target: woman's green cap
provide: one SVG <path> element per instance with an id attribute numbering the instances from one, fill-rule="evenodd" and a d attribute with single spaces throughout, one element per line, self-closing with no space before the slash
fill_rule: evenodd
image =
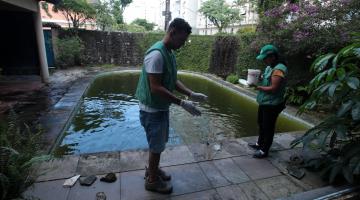
<path id="1" fill-rule="evenodd" d="M 270 54 L 275 54 L 273 53 L 277 54 L 278 53 L 278 49 L 274 46 L 270 44 L 266 45 L 261 48 L 260 54 L 255 58 L 258 60 L 262 60 Z"/>

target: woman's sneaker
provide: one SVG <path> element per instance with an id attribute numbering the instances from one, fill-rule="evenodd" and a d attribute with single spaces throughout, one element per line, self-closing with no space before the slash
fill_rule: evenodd
<path id="1" fill-rule="evenodd" d="M 258 159 L 264 158 L 268 156 L 268 153 L 262 151 L 262 150 L 258 150 L 254 153 L 253 157 L 256 158 L 260 158 Z"/>
<path id="2" fill-rule="evenodd" d="M 165 171 L 159 168 L 157 174 L 158 172 L 158 174 L 162 179 L 162 180 L 166 181 L 170 181 L 171 179 L 171 175 L 166 173 Z M 145 168 L 145 177 L 143 178 L 147 178 L 149 175 L 148 169 L 146 165 Z"/>
<path id="3" fill-rule="evenodd" d="M 261 147 L 257 144 L 259 143 L 248 143 L 248 146 L 256 150 L 260 150 Z"/>
<path id="4" fill-rule="evenodd" d="M 147 177 L 145 180 L 145 188 L 146 190 L 160 193 L 165 194 L 170 194 L 172 192 L 173 188 L 170 182 L 165 182 L 165 181 L 161 179 L 162 178 L 158 176 L 157 180 L 153 181 L 154 182 L 149 182 L 149 178 Z"/>

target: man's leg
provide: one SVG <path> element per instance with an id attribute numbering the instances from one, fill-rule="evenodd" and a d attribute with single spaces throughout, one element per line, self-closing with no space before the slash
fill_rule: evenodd
<path id="1" fill-rule="evenodd" d="M 149 157 L 148 166 L 149 166 L 148 170 L 149 174 L 149 182 L 152 182 L 157 180 L 159 165 L 160 157 L 161 153 L 153 153 L 149 152 Z"/>

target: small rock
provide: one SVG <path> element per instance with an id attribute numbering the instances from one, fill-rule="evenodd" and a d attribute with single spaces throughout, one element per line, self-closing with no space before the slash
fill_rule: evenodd
<path id="1" fill-rule="evenodd" d="M 106 196 L 104 192 L 100 192 L 96 193 L 96 200 L 106 200 Z"/>
<path id="2" fill-rule="evenodd" d="M 80 185 L 86 186 L 90 186 L 96 181 L 97 177 L 94 175 L 89 175 L 91 176 L 81 177 L 79 181 L 80 183 Z"/>
<path id="3" fill-rule="evenodd" d="M 106 176 L 101 178 L 100 181 L 111 183 L 116 181 L 117 179 L 115 174 L 113 173 L 110 173 L 106 174 Z"/>

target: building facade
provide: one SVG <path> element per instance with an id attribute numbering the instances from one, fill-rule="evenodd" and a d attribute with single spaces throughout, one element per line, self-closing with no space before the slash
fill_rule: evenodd
<path id="1" fill-rule="evenodd" d="M 217 28 L 207 19 L 199 11 L 203 3 L 208 0 L 170 0 L 170 4 L 171 20 L 177 17 L 184 18 L 193 28 L 193 33 L 203 35 L 212 35 L 217 33 Z M 134 19 L 139 18 L 145 19 L 150 22 L 157 24 L 157 29 L 164 30 L 165 19 L 164 14 L 166 0 L 134 0 L 126 9 L 124 14 L 124 18 L 126 23 L 131 23 Z M 258 16 L 255 9 L 249 1 L 240 7 L 240 14 L 243 18 L 241 22 L 233 25 L 224 30 L 225 31 L 230 33 L 236 31 L 243 26 L 256 25 L 258 18 Z M 234 0 L 226 0 L 226 4 L 232 5 Z"/>

